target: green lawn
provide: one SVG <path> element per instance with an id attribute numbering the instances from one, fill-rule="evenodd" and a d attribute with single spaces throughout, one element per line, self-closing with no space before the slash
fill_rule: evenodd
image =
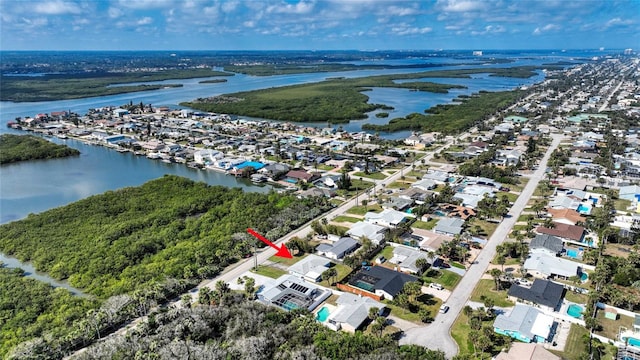
<path id="1" fill-rule="evenodd" d="M 416 324 L 425 325 L 420 319 L 418 312 L 413 313 L 406 309 L 397 306 L 393 304 L 387 300 L 384 300 L 383 302 L 387 308 L 391 309 L 390 314 L 402 319 L 408 321 L 412 322 Z M 442 302 L 441 300 L 435 297 L 432 297 L 433 303 L 432 305 L 421 304 L 420 308 L 429 310 L 431 312 L 431 316 L 435 317 L 437 313 Z"/>
<path id="2" fill-rule="evenodd" d="M 335 268 L 338 274 L 336 278 L 336 282 L 340 282 L 348 276 L 354 270 L 351 268 L 343 264 L 337 264 L 336 263 Z"/>
<path id="3" fill-rule="evenodd" d="M 394 247 L 390 246 L 386 246 L 383 250 L 376 255 L 375 258 L 377 258 L 381 256 L 384 256 L 385 259 L 391 259 L 393 256 L 393 251 Z M 372 259 L 372 261 L 374 260 L 376 259 Z"/>
<path id="4" fill-rule="evenodd" d="M 614 202 L 614 206 L 616 210 L 623 211 L 627 211 L 627 209 L 631 204 L 632 203 L 628 200 L 622 199 L 615 199 Z"/>
<path id="5" fill-rule="evenodd" d="M 322 164 L 320 164 L 316 167 L 320 170 L 322 170 L 329 171 L 335 169 L 335 168 L 336 167 Z"/>
<path id="6" fill-rule="evenodd" d="M 335 222 L 346 222 L 355 223 L 361 221 L 362 221 L 362 219 L 348 216 L 343 215 L 335 217 L 332 221 Z"/>
<path id="7" fill-rule="evenodd" d="M 519 265 L 520 263 L 520 259 L 516 258 L 505 257 L 506 262 L 505 262 L 504 266 Z M 499 265 L 497 261 L 499 254 L 496 254 L 496 255 L 491 262 L 492 264 Z"/>
<path id="8" fill-rule="evenodd" d="M 583 352 L 587 349 L 587 345 L 584 341 L 584 337 L 588 335 L 588 330 L 580 325 L 575 324 L 571 324 L 570 332 L 566 341 L 565 347 L 563 352 L 555 351 L 551 351 L 565 359 L 570 360 L 577 360 Z"/>
<path id="9" fill-rule="evenodd" d="M 459 349 L 459 354 L 473 354 L 473 344 L 469 341 L 468 336 L 471 329 L 468 323 L 468 318 L 465 314 L 461 312 L 458 317 L 453 324 L 451 328 L 451 335 L 458 345 Z"/>
<path id="10" fill-rule="evenodd" d="M 410 187 L 411 183 L 400 181 L 396 181 L 386 186 L 388 188 L 393 189 L 406 188 Z"/>
<path id="11" fill-rule="evenodd" d="M 614 320 L 608 319 L 604 317 L 605 313 L 603 310 L 598 310 L 597 316 L 598 323 L 602 326 L 602 330 L 595 332 L 599 335 L 604 336 L 610 339 L 616 339 L 621 326 L 629 329 L 633 329 L 634 318 L 622 315 L 619 315 L 618 320 Z"/>
<path id="12" fill-rule="evenodd" d="M 418 220 L 414 222 L 411 226 L 420 229 L 428 230 L 432 230 L 436 225 L 438 221 L 439 220 L 434 218 L 426 222 Z"/>
<path id="13" fill-rule="evenodd" d="M 304 254 L 300 256 L 294 256 L 291 258 L 287 258 L 272 256 L 268 259 L 270 261 L 288 266 L 290 266 L 296 263 L 306 257 L 309 254 Z"/>
<path id="14" fill-rule="evenodd" d="M 424 175 L 423 173 L 418 171 L 413 170 L 408 173 L 404 175 L 408 177 L 413 177 L 419 179 Z"/>
<path id="15" fill-rule="evenodd" d="M 584 294 L 579 294 L 572 291 L 567 291 L 565 295 L 565 299 L 568 301 L 580 304 L 586 304 L 588 300 L 588 296 Z"/>
<path id="16" fill-rule="evenodd" d="M 504 307 L 511 307 L 515 304 L 507 299 L 507 291 L 505 290 L 495 291 L 495 282 L 491 279 L 481 279 L 476 286 L 473 291 L 470 299 L 473 301 L 482 302 L 484 301 L 481 298 L 482 296 L 493 299 L 495 306 Z"/>
<path id="17" fill-rule="evenodd" d="M 342 205 L 344 201 L 339 199 L 334 198 L 330 200 L 331 203 L 337 206 L 338 206 Z"/>
<path id="18" fill-rule="evenodd" d="M 373 204 L 372 205 L 362 206 L 355 206 L 347 210 L 347 213 L 357 215 L 362 215 L 367 214 L 365 213 L 369 211 L 376 212 L 380 212 L 383 210 L 380 204 Z"/>
<path id="19" fill-rule="evenodd" d="M 352 177 L 362 177 L 369 178 L 377 180 L 382 180 L 386 178 L 386 175 L 383 174 L 379 172 L 371 173 L 367 174 L 363 172 L 357 172 L 353 173 Z"/>
<path id="20" fill-rule="evenodd" d="M 493 234 L 493 233 L 496 229 L 499 223 L 495 223 L 489 222 L 485 220 L 481 220 L 477 219 L 473 224 L 473 225 L 477 225 L 481 227 L 487 239 L 488 238 Z"/>
<path id="21" fill-rule="evenodd" d="M 514 203 L 519 196 L 518 194 L 510 193 L 503 193 L 498 196 L 501 197 L 504 195 L 508 198 L 510 202 Z"/>
<path id="22" fill-rule="evenodd" d="M 442 285 L 449 290 L 453 290 L 458 284 L 462 277 L 454 272 L 447 270 L 438 270 L 439 275 L 431 277 L 432 276 L 426 276 L 422 278 L 428 282 L 437 283 Z"/>
<path id="23" fill-rule="evenodd" d="M 252 272 L 265 276 L 276 279 L 288 272 L 269 266 L 263 265 L 259 265 L 258 269 L 257 271 L 253 270 L 252 271 Z"/>

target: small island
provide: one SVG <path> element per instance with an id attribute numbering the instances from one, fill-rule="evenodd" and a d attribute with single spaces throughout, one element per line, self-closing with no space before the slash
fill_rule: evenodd
<path id="1" fill-rule="evenodd" d="M 60 145 L 52 143 L 44 139 L 31 135 L 22 135 L 4 134 L 0 136 L 0 164 L 5 164 L 23 161 L 39 159 L 51 159 L 79 155 L 80 151 L 69 147 L 65 145 Z"/>
<path id="2" fill-rule="evenodd" d="M 223 83 L 229 81 L 226 79 L 210 79 L 212 80 L 207 80 L 199 81 L 199 84 L 208 84 L 219 83 Z"/>

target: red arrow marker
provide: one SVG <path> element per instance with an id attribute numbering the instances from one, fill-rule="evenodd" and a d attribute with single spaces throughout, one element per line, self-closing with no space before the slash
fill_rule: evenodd
<path id="1" fill-rule="evenodd" d="M 292 258 L 292 256 L 288 249 L 286 248 L 285 244 L 282 244 L 280 248 L 276 245 L 261 235 L 250 228 L 249 229 L 248 227 L 247 232 L 263 242 L 267 245 L 277 250 L 277 252 L 275 256 L 286 258 Z"/>

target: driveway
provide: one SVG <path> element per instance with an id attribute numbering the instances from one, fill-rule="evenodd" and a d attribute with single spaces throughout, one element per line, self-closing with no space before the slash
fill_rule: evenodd
<path id="1" fill-rule="evenodd" d="M 414 344 L 444 351 L 447 357 L 451 358 L 457 354 L 458 346 L 450 335 L 450 330 L 457 316 L 467 303 L 474 288 L 485 272 L 491 260 L 495 257 L 496 247 L 504 241 L 534 192 L 540 180 L 544 179 L 546 165 L 551 154 L 559 145 L 563 136 L 553 134 L 551 146 L 547 150 L 538 168 L 532 176 L 506 217 L 498 226 L 473 264 L 468 267 L 466 274 L 452 293 L 447 302 L 451 309 L 445 314 L 439 313 L 432 324 L 422 327 L 413 328 L 406 332 L 400 340 L 400 344 Z"/>

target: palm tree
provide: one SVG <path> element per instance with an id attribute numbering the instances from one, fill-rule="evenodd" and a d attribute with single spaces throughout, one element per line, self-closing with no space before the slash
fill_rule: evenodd
<path id="1" fill-rule="evenodd" d="M 493 278 L 495 283 L 496 291 L 500 290 L 500 278 L 503 272 L 496 268 L 490 270 L 490 274 Z"/>

